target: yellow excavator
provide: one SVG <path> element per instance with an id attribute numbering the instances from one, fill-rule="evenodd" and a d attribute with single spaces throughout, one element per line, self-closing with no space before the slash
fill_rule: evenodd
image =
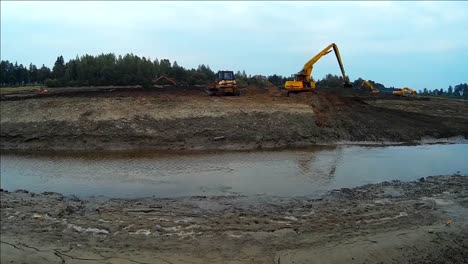
<path id="1" fill-rule="evenodd" d="M 365 85 L 369 87 L 370 88 L 373 95 L 377 95 L 381 92 L 375 88 L 369 81 L 365 80 L 363 82 L 362 80 L 361 87 Z"/>
<path id="2" fill-rule="evenodd" d="M 405 87 L 405 88 L 398 90 L 392 92 L 393 95 L 400 96 L 405 96 L 407 92 L 411 94 L 414 98 L 417 94 L 416 91 L 415 91 L 412 89 L 408 87 Z"/>
<path id="3" fill-rule="evenodd" d="M 288 93 L 295 93 L 315 91 L 316 87 L 316 83 L 312 80 L 311 76 L 314 64 L 324 56 L 329 53 L 333 50 L 334 51 L 340 67 L 344 82 L 344 87 L 351 88 L 352 84 L 349 82 L 349 78 L 346 76 L 344 68 L 338 48 L 336 44 L 333 42 L 307 62 L 304 65 L 301 71 L 296 74 L 294 80 L 286 81 L 284 87 Z"/>

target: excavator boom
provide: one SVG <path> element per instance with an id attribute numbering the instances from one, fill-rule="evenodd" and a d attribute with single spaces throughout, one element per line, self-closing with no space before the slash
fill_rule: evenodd
<path id="1" fill-rule="evenodd" d="M 324 56 L 333 51 L 334 51 L 345 83 L 345 87 L 350 87 L 352 86 L 349 81 L 349 79 L 346 74 L 344 68 L 339 50 L 336 44 L 332 43 L 325 48 L 304 64 L 302 69 L 296 76 L 295 81 L 287 81 L 285 84 L 285 88 L 290 92 L 297 92 L 310 91 L 315 89 L 315 82 L 313 81 L 311 76 L 312 74 L 314 64 Z"/>

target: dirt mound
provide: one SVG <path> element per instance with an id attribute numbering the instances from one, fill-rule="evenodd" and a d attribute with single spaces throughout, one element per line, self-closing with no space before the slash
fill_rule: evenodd
<path id="1" fill-rule="evenodd" d="M 345 138 L 349 140 L 380 141 L 379 140 L 406 142 L 425 137 L 433 137 L 437 138 L 450 137 L 456 135 L 462 135 L 468 138 L 468 119 L 450 118 L 446 118 L 417 113 L 412 113 L 400 110 L 376 107 L 367 103 L 358 97 L 343 97 L 327 94 L 322 94 L 311 98 L 311 106 L 317 114 L 315 119 L 317 126 L 329 130 L 333 130 L 341 138 Z"/>
<path id="2" fill-rule="evenodd" d="M 311 96 L 310 99 L 311 100 L 310 104 L 316 114 L 315 123 L 320 127 L 332 127 L 332 122 L 338 118 L 338 114 L 341 112 L 351 108 L 354 104 L 359 103 L 365 103 L 358 98 L 349 98 L 339 97 L 335 95 L 325 94 L 321 94 L 317 96 Z"/>

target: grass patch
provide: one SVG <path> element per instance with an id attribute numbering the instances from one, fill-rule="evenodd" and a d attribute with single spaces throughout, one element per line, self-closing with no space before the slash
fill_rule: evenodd
<path id="1" fill-rule="evenodd" d="M 44 86 L 19 86 L 17 87 L 0 87 L 0 93 L 8 92 L 25 91 L 32 91 L 37 89 L 44 88 Z"/>

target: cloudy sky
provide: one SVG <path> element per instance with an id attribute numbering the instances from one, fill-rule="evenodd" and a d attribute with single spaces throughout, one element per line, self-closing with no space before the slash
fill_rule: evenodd
<path id="1" fill-rule="evenodd" d="M 62 55 L 68 60 L 78 55 L 108 53 L 122 54 L 131 53 L 155 59 L 167 58 L 185 67 L 196 67 L 200 64 L 208 64 L 214 70 L 225 69 L 244 70 L 248 73 L 268 75 L 275 73 L 288 76 L 300 70 L 304 63 L 327 45 L 333 42 L 338 44 L 347 73 L 352 80 L 361 77 L 397 87 L 409 86 L 418 90 L 424 88 L 445 88 L 468 80 L 468 2 L 334 2 L 214 2 L 210 1 L 198 2 L 94 2 L 1 2 L 1 59 L 20 63 L 52 66 L 57 56 Z M 316 80 L 328 73 L 339 74 L 339 68 L 333 55 L 325 57 L 315 65 L 313 76 Z"/>

